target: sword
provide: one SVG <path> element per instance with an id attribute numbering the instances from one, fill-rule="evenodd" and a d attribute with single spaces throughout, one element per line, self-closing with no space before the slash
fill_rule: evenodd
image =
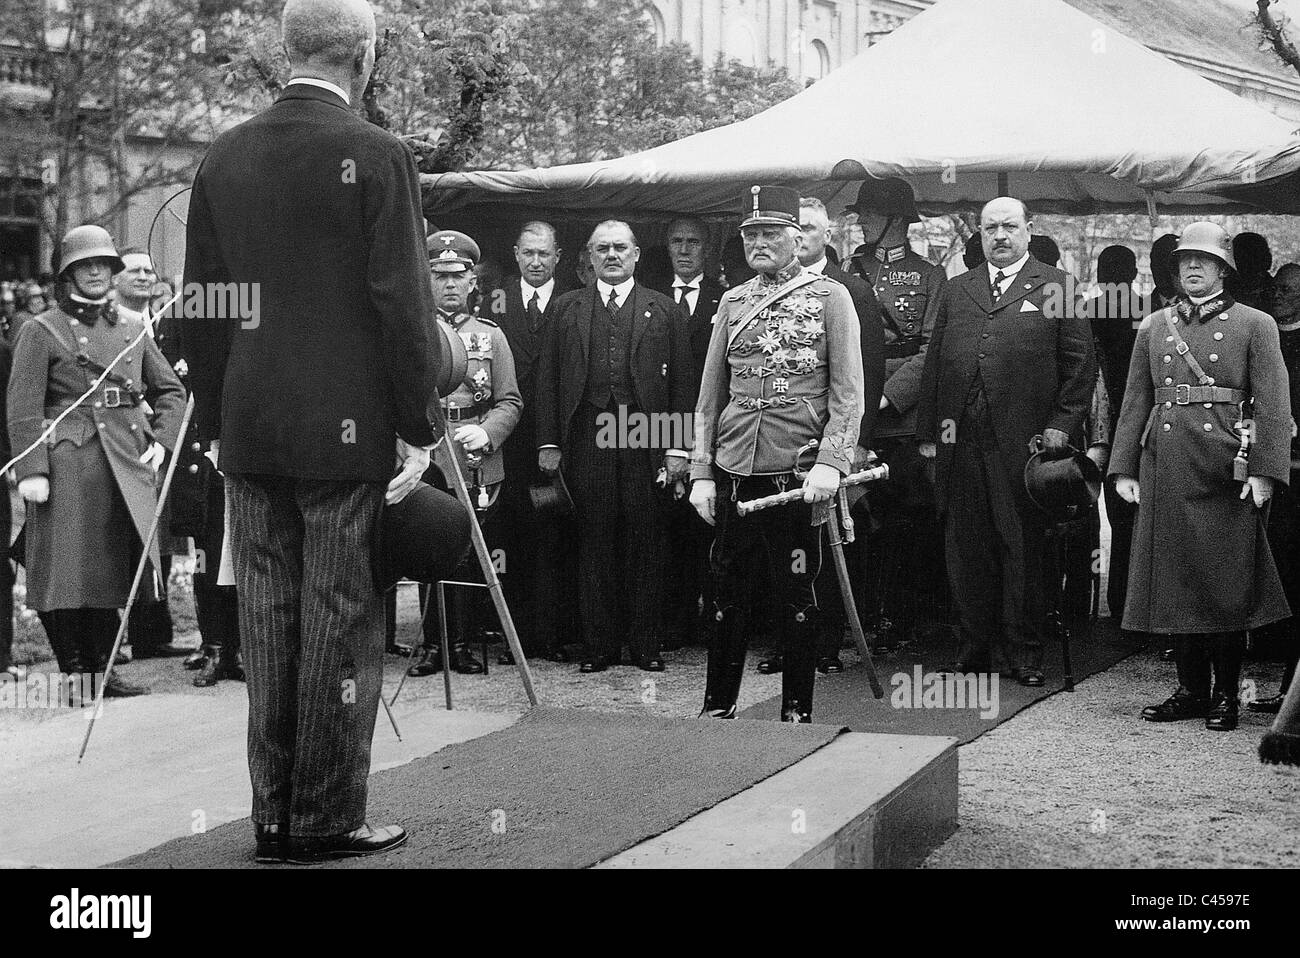
<path id="1" fill-rule="evenodd" d="M 866 667 L 868 678 L 874 697 L 880 699 L 884 695 L 857 611 L 843 549 L 843 542 L 854 542 L 854 523 L 849 513 L 847 495 L 848 487 L 888 478 L 890 468 L 883 464 L 844 477 L 834 498 L 827 504 L 825 519 L 828 525 L 829 542 L 846 615 L 860 656 Z M 792 489 L 781 493 L 737 504 L 738 515 L 745 516 L 760 510 L 803 501 L 803 489 Z M 815 519 L 813 524 L 821 524 Z"/>

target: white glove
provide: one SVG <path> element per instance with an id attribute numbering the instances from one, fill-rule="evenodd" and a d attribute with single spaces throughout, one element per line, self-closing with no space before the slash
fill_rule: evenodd
<path id="1" fill-rule="evenodd" d="M 1139 504 L 1140 500 L 1140 485 L 1138 480 L 1128 476 L 1117 476 L 1115 486 L 1117 494 L 1125 501 L 1131 504 Z"/>
<path id="2" fill-rule="evenodd" d="M 159 442 L 153 442 L 150 447 L 140 458 L 140 462 L 149 466 L 154 473 L 157 473 L 166 455 L 166 450 Z"/>
<path id="3" fill-rule="evenodd" d="M 219 448 L 219 440 L 213 440 L 210 444 L 209 449 L 203 454 L 210 462 L 214 469 L 218 468 Z"/>
<path id="4" fill-rule="evenodd" d="M 388 485 L 385 496 L 386 503 L 392 505 L 401 502 L 408 494 L 414 490 L 429 465 L 430 457 L 430 449 L 409 445 L 399 438 L 396 444 L 400 470 Z"/>
<path id="5" fill-rule="evenodd" d="M 479 424 L 466 424 L 457 428 L 453 435 L 453 439 L 460 444 L 469 452 L 478 452 L 487 448 L 490 444 L 490 440 L 485 430 Z"/>
<path id="6" fill-rule="evenodd" d="M 708 479 L 697 479 L 692 483 L 689 499 L 690 504 L 694 507 L 699 515 L 711 526 L 715 525 L 716 484 L 714 480 Z"/>
<path id="7" fill-rule="evenodd" d="M 18 493 L 24 501 L 39 504 L 45 503 L 49 499 L 50 486 L 48 477 L 43 475 L 35 475 L 22 479 L 18 484 Z"/>
<path id="8" fill-rule="evenodd" d="M 803 486 L 803 497 L 805 502 L 813 503 L 827 501 L 835 494 L 839 487 L 841 475 L 834 467 L 824 463 L 815 464 L 805 478 Z"/>

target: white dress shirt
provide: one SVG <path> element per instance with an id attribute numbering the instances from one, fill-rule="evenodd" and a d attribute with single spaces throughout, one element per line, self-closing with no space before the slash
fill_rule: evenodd
<path id="1" fill-rule="evenodd" d="M 986 263 L 991 288 L 994 284 L 996 275 L 1000 271 L 1003 275 L 1003 280 L 998 289 L 998 300 L 1006 295 L 1009 285 L 1023 268 L 1030 255 L 1027 251 L 1022 257 L 1015 262 L 1005 267 L 996 267 L 990 261 Z"/>
<path id="2" fill-rule="evenodd" d="M 540 312 L 545 312 L 555 288 L 555 282 L 553 278 L 542 285 L 537 287 L 531 286 L 525 279 L 521 278 L 520 283 L 522 301 L 526 309 L 535 293 L 538 297 L 538 308 Z"/>
<path id="3" fill-rule="evenodd" d="M 290 86 L 296 84 L 300 84 L 312 86 L 332 92 L 341 98 L 346 104 L 351 105 L 351 101 L 348 92 L 332 82 L 312 77 L 293 77 L 286 86 Z"/>
<path id="4" fill-rule="evenodd" d="M 621 308 L 630 294 L 635 282 L 635 277 L 631 277 L 616 286 L 612 286 L 602 280 L 597 280 L 597 291 L 602 304 L 608 304 L 611 290 L 615 291 L 615 303 L 617 308 Z"/>
<path id="5" fill-rule="evenodd" d="M 674 276 L 673 287 L 674 291 L 673 298 L 677 301 L 676 289 L 685 289 L 682 299 L 686 306 L 687 314 L 693 314 L 697 304 L 703 277 L 702 272 L 691 279 L 685 280 L 680 277 Z"/>

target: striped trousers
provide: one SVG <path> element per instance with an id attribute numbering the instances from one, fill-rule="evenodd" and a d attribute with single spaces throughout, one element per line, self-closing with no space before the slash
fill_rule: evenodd
<path id="1" fill-rule="evenodd" d="M 382 683 L 383 601 L 374 584 L 370 558 L 384 493 L 384 484 L 228 474 L 232 555 L 238 595 L 238 612 L 249 699 L 248 758 L 253 794 L 252 821 L 261 824 L 287 823 L 292 836 L 321 837 L 349 832 L 365 822 L 370 751 Z"/>

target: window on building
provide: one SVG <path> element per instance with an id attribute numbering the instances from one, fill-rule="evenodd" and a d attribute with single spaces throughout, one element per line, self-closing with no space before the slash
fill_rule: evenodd
<path id="1" fill-rule="evenodd" d="M 823 41 L 815 39 L 808 43 L 804 58 L 804 74 L 806 79 L 814 81 L 821 79 L 829 73 L 831 69 L 829 50 Z"/>
<path id="2" fill-rule="evenodd" d="M 650 24 L 654 33 L 657 45 L 662 46 L 667 42 L 667 38 L 666 23 L 663 16 L 660 12 L 653 4 L 649 4 L 643 9 L 643 14 Z"/>

